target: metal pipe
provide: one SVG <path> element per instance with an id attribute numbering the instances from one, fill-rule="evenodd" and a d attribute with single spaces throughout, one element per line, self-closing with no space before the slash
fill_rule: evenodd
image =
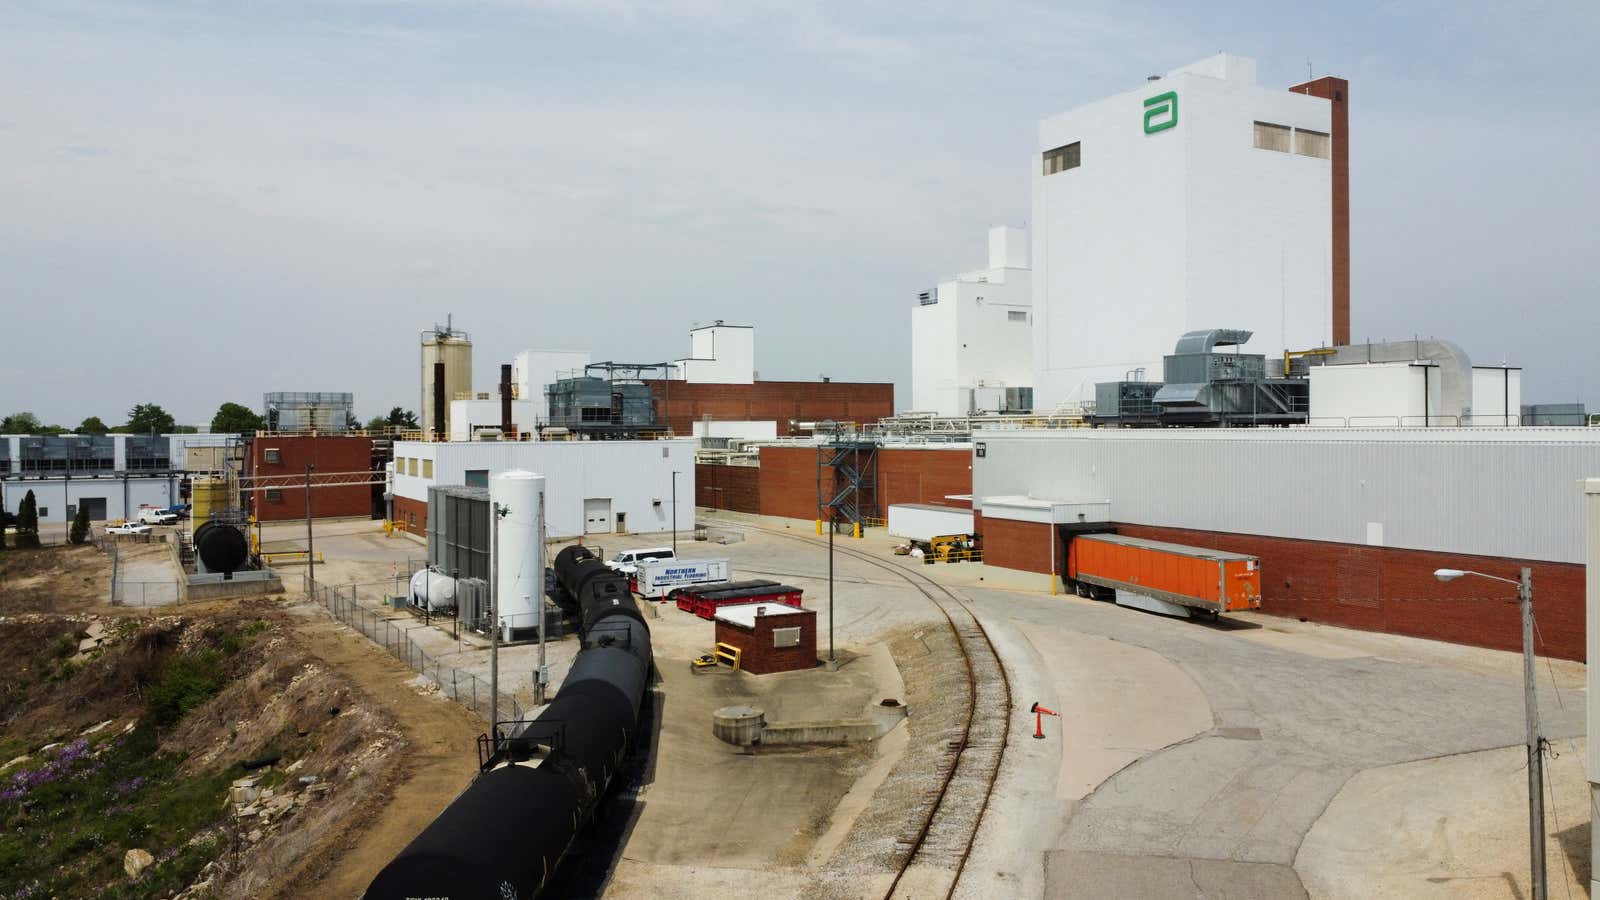
<path id="1" fill-rule="evenodd" d="M 503 363 L 500 368 L 500 398 L 501 428 L 503 437 L 513 436 L 515 430 L 512 411 L 512 365 Z"/>
<path id="2" fill-rule="evenodd" d="M 315 562 L 313 542 L 312 507 L 312 473 L 314 468 L 313 464 L 306 464 L 305 469 L 305 503 L 306 517 L 308 581 L 311 587 L 313 599 L 315 596 L 316 587 L 314 570 Z"/>
<path id="3" fill-rule="evenodd" d="M 445 362 L 434 362 L 433 373 L 433 382 L 434 386 L 433 397 L 434 438 L 438 441 L 444 441 L 446 434 L 446 408 L 445 385 L 446 381 L 445 370 Z"/>

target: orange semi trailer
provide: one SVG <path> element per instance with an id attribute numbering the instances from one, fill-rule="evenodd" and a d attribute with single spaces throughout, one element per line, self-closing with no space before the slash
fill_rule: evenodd
<path id="1" fill-rule="evenodd" d="M 1261 604 L 1260 564 L 1257 556 L 1189 546 L 1114 534 L 1087 534 L 1074 537 L 1069 544 L 1066 577 L 1077 585 L 1122 590 L 1217 614 L 1259 608 Z M 1092 589 L 1078 592 L 1093 595 L 1102 593 Z"/>

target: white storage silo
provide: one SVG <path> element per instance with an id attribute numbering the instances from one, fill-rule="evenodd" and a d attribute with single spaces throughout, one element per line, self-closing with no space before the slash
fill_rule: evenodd
<path id="1" fill-rule="evenodd" d="M 490 481 L 491 508 L 499 508 L 503 514 L 499 519 L 496 555 L 498 619 L 511 631 L 537 628 L 544 595 L 544 509 L 545 477 L 528 471 L 510 470 L 493 476 Z"/>

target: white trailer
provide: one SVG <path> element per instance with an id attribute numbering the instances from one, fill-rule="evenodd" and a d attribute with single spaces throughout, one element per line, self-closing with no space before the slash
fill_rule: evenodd
<path id="1" fill-rule="evenodd" d="M 890 535 L 926 544 L 935 537 L 951 535 L 972 535 L 974 530 L 974 517 L 971 509 L 923 504 L 891 504 L 888 509 L 887 530 Z"/>
<path id="2" fill-rule="evenodd" d="M 662 597 L 675 588 L 693 585 L 728 582 L 732 570 L 727 559 L 694 560 L 690 559 L 644 559 L 637 564 L 637 571 L 633 577 L 636 592 L 645 597 L 654 598 Z"/>

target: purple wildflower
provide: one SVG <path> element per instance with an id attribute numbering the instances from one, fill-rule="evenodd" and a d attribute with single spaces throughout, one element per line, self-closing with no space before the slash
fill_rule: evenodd
<path id="1" fill-rule="evenodd" d="M 116 782 L 114 789 L 118 795 L 124 795 L 140 789 L 143 785 L 145 780 L 141 775 L 136 777 Z"/>

